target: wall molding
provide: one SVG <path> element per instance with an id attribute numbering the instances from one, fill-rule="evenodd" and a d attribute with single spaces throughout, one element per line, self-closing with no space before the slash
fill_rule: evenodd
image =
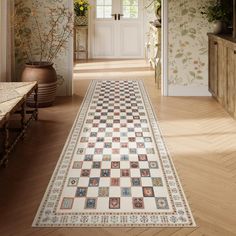
<path id="1" fill-rule="evenodd" d="M 169 11 L 168 4 L 168 0 L 162 0 L 162 44 L 161 42 L 162 48 L 162 67 L 161 72 L 162 70 L 161 87 L 162 91 L 161 91 L 163 96 L 168 96 L 168 81 L 169 77 L 168 72 L 169 67 L 168 66 L 169 61 L 168 58 L 168 53 L 169 48 L 168 46 L 169 42 L 168 39 L 169 35 L 168 20 L 168 9 Z"/>
<path id="2" fill-rule="evenodd" d="M 73 40 L 74 38 L 72 34 L 68 42 L 68 79 L 66 89 L 66 95 L 68 96 L 72 96 L 73 94 L 73 76 L 74 58 L 74 44 Z M 72 0 L 68 0 L 68 8 L 72 11 L 74 11 L 74 1 Z"/>
<path id="3" fill-rule="evenodd" d="M 212 96 L 208 90 L 208 87 L 203 85 L 201 86 L 194 85 L 190 86 L 191 85 L 186 86 L 176 85 L 169 85 L 168 92 L 168 96 L 188 96 L 192 97 L 203 96 Z"/>

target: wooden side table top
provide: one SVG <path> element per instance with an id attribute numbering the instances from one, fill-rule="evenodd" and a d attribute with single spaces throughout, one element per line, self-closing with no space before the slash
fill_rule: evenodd
<path id="1" fill-rule="evenodd" d="M 10 115 L 14 113 L 17 109 L 27 98 L 33 91 L 37 86 L 37 82 L 1 82 L 0 85 L 0 127 L 7 121 Z"/>

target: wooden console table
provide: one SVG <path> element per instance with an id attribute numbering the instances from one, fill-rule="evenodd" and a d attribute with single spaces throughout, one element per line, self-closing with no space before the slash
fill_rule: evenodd
<path id="1" fill-rule="evenodd" d="M 230 114 L 236 119 L 236 40 L 230 35 L 222 35 L 208 34 L 209 40 L 209 90 L 212 94 L 218 101 L 227 111 Z"/>
<path id="2" fill-rule="evenodd" d="M 88 57 L 88 26 L 80 26 L 76 25 L 74 28 L 74 58 L 76 61 L 77 57 L 77 53 L 78 55 L 78 57 L 81 53 L 85 54 L 85 58 L 87 61 Z M 81 45 L 81 33 L 84 32 L 85 39 L 84 46 Z"/>
<path id="3" fill-rule="evenodd" d="M 12 83 L 0 83 L 0 133 L 3 137 L 0 149 L 0 166 L 6 166 L 8 162 L 8 157 L 10 153 L 13 149 L 19 140 L 24 137 L 26 130 L 30 123 L 33 119 L 38 120 L 38 109 L 37 104 L 38 86 L 36 82 L 21 82 L 17 83 L 16 81 Z M 12 115 L 20 115 L 20 128 L 12 128 L 9 126 Z M 35 93 L 34 98 L 35 104 L 35 108 L 27 108 L 26 103 L 28 98 L 33 92 Z M 12 132 L 16 133 L 16 135 L 12 141 L 10 139 L 10 133 Z"/>

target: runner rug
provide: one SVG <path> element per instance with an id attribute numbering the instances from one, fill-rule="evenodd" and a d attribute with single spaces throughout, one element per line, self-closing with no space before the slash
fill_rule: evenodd
<path id="1" fill-rule="evenodd" d="M 34 227 L 194 227 L 195 223 L 178 178 L 172 161 L 165 146 L 155 115 L 142 82 L 138 81 L 95 81 L 91 84 L 64 148 L 33 223 Z"/>

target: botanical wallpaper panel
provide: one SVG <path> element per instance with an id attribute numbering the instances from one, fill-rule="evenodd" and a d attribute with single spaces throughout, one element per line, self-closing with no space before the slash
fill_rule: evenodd
<path id="1" fill-rule="evenodd" d="M 211 0 L 169 0 L 169 85 L 196 86 L 207 86 L 208 82 L 208 40 L 207 33 L 211 31 L 211 26 L 206 19 L 201 16 L 201 7 Z"/>
<path id="2" fill-rule="evenodd" d="M 69 80 L 71 80 L 71 78 L 69 78 L 69 59 L 68 61 L 69 56 L 68 53 L 69 51 L 67 46 L 67 50 L 63 50 L 57 57 L 53 62 L 54 62 L 54 68 L 56 69 L 58 76 L 58 95 L 59 95 L 63 96 L 68 95 L 69 87 L 68 89 Z M 68 0 L 24 0 L 25 9 L 31 11 L 36 8 L 38 9 L 39 15 L 39 20 L 42 25 L 46 28 L 48 25 L 45 19 L 48 19 L 44 16 L 47 12 L 44 10 L 49 7 L 52 8 L 59 6 L 59 7 L 63 5 L 68 6 Z M 19 47 L 17 47 L 17 38 L 15 38 L 15 68 L 16 80 L 19 81 L 22 70 L 24 66 L 24 61 L 22 61 L 22 56 L 21 51 Z M 22 1 L 20 0 L 15 0 L 15 5 L 18 1 Z"/>
<path id="3" fill-rule="evenodd" d="M 207 32 L 211 31 L 211 25 L 201 16 L 200 9 L 208 0 L 169 0 L 169 85 L 177 85 L 190 86 L 192 85 L 207 86 L 208 80 L 208 43 Z M 60 95 L 65 95 L 68 84 L 67 82 L 72 78 L 68 78 L 68 52 L 65 52 L 57 58 L 55 62 L 55 67 L 58 73 L 60 80 L 59 91 Z M 68 5 L 68 0 L 24 0 L 25 4 L 30 8 L 34 4 L 44 7 L 45 5 L 52 6 L 64 4 Z M 145 15 L 145 20 L 148 22 L 153 19 L 153 10 L 149 9 Z M 150 0 L 144 0 L 144 7 Z M 16 67 L 17 71 L 19 71 L 19 66 Z M 44 27 L 47 27 L 46 23 Z M 15 64 L 19 65 L 19 63 Z M 16 59 L 17 61 L 17 54 Z"/>

